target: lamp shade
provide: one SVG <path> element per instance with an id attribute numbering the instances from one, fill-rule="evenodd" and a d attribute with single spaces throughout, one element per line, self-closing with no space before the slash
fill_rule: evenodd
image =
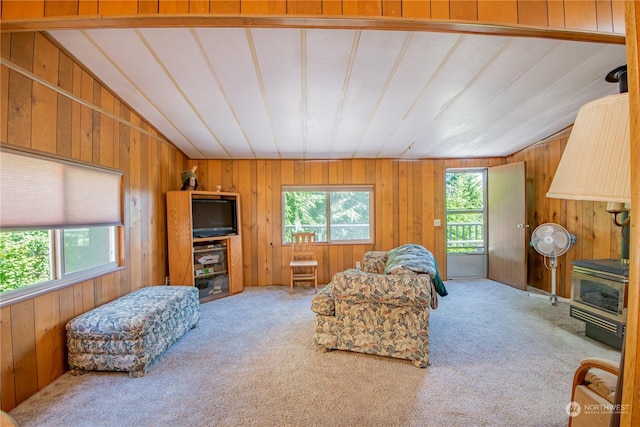
<path id="1" fill-rule="evenodd" d="M 546 197 L 575 200 L 628 203 L 631 199 L 629 98 L 628 92 L 604 97 L 586 104 L 580 108 L 567 144 Z"/>

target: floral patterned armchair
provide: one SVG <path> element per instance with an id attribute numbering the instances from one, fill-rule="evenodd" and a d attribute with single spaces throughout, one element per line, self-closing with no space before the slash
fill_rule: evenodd
<path id="1" fill-rule="evenodd" d="M 312 299 L 312 311 L 316 313 L 315 324 L 315 341 L 318 348 L 325 351 L 333 349 L 346 350 L 410 360 L 416 366 L 423 368 L 429 366 L 429 310 L 432 297 L 437 298 L 430 274 L 418 274 L 403 268 L 390 274 L 385 274 L 389 252 L 371 251 L 365 253 L 362 265 L 362 271 L 351 269 L 335 274 L 331 282 Z"/>

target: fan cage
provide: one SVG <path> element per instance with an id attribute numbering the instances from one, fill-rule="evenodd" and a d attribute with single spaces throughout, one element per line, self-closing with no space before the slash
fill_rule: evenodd
<path id="1" fill-rule="evenodd" d="M 538 253 L 546 257 L 557 257 L 562 255 L 568 251 L 572 244 L 572 236 L 565 228 L 558 224 L 550 223 L 546 223 L 540 225 L 533 231 L 530 244 Z"/>

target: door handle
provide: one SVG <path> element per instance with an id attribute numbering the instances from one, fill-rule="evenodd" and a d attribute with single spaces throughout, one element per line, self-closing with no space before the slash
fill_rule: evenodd
<path id="1" fill-rule="evenodd" d="M 530 226 L 527 224 L 518 224 L 517 227 L 519 229 L 529 228 Z"/>

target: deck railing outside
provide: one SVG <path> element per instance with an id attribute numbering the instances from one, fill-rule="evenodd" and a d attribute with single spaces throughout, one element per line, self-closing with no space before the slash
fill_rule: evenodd
<path id="1" fill-rule="evenodd" d="M 447 252 L 452 253 L 477 252 L 484 252 L 484 224 L 481 222 L 449 222 L 446 226 Z M 368 239 L 369 224 L 332 224 L 331 227 L 334 233 L 344 229 L 347 234 L 341 233 L 344 237 L 340 240 L 359 240 Z M 316 233 L 316 241 L 321 242 L 327 242 L 327 229 L 325 225 L 306 225 L 291 225 L 285 226 L 285 235 L 289 242 L 291 233 L 297 229 L 301 231 Z"/>
<path id="2" fill-rule="evenodd" d="M 447 213 L 446 238 L 447 244 L 447 253 L 481 253 L 485 251 L 485 227 L 482 219 L 484 214 L 482 209 L 458 209 L 454 210 L 450 209 Z"/>
<path id="3" fill-rule="evenodd" d="M 332 240 L 350 240 L 359 241 L 368 240 L 370 235 L 370 228 L 369 224 L 331 224 Z M 316 233 L 316 242 L 327 242 L 327 226 L 323 224 L 317 225 L 299 224 L 301 225 L 285 225 L 285 230 L 286 242 L 291 242 L 291 234 L 296 231 L 307 232 L 312 232 Z"/>

